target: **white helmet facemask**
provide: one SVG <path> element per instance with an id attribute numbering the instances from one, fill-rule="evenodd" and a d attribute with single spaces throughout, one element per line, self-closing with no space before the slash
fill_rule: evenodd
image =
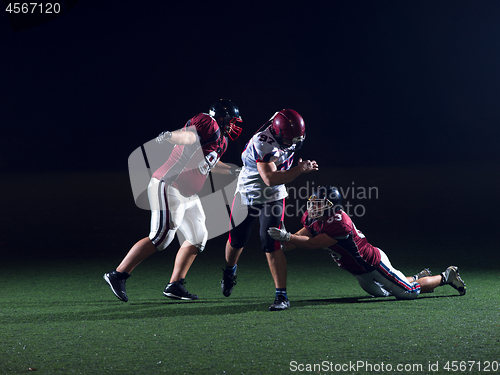
<path id="1" fill-rule="evenodd" d="M 314 195 L 312 195 L 307 202 L 307 209 L 309 217 L 315 219 L 324 216 L 326 211 L 330 209 L 334 206 L 332 202 L 330 200 L 326 199 L 319 199 Z"/>

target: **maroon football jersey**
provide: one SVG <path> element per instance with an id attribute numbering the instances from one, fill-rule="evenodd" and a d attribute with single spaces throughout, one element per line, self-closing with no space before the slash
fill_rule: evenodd
<path id="1" fill-rule="evenodd" d="M 373 271 L 375 267 L 379 265 L 380 261 L 380 252 L 368 242 L 364 235 L 357 229 L 351 219 L 344 211 L 340 210 L 323 221 L 319 221 L 316 219 L 309 218 L 307 210 L 302 218 L 302 223 L 314 236 L 323 233 L 339 241 L 328 249 L 339 266 L 355 275 L 363 274 Z"/>
<path id="2" fill-rule="evenodd" d="M 209 172 L 219 160 L 222 155 L 227 149 L 227 138 L 221 134 L 220 128 L 215 120 L 207 114 L 201 113 L 188 120 L 182 131 L 196 131 L 198 137 L 198 141 L 191 145 L 175 145 L 175 146 L 168 160 L 159 168 L 154 173 L 152 177 L 158 179 L 163 179 L 166 183 L 175 187 L 186 197 L 196 194 L 202 189 Z"/>

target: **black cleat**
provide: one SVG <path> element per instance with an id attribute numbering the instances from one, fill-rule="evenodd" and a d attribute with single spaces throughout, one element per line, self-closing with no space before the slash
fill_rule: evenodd
<path id="1" fill-rule="evenodd" d="M 197 300 L 199 297 L 188 292 L 184 286 L 185 282 L 184 277 L 179 280 L 174 282 L 169 283 L 166 287 L 163 293 L 166 296 L 173 299 L 190 300 Z"/>
<path id="2" fill-rule="evenodd" d="M 106 273 L 103 276 L 104 280 L 106 281 L 117 298 L 124 302 L 128 302 L 128 297 L 126 293 L 126 288 L 125 284 L 126 280 L 131 276 L 126 272 L 121 273 L 115 270 L 114 271 Z"/>
<path id="3" fill-rule="evenodd" d="M 282 295 L 277 295 L 274 302 L 269 308 L 270 311 L 279 311 L 287 309 L 290 307 L 290 303 L 288 299 Z"/>
<path id="4" fill-rule="evenodd" d="M 225 270 L 223 270 L 223 277 L 221 281 L 221 286 L 222 292 L 225 297 L 229 297 L 231 294 L 233 290 L 234 285 L 236 285 L 236 277 L 237 279 L 236 273 L 236 269 L 234 273 L 229 273 Z"/>

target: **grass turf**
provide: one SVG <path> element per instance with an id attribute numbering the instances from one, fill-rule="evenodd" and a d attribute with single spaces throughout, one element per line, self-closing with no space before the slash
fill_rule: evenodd
<path id="1" fill-rule="evenodd" d="M 200 301 L 182 302 L 166 298 L 161 294 L 170 274 L 173 254 L 158 254 L 141 264 L 126 283 L 130 300 L 125 304 L 116 298 L 102 279 L 102 274 L 116 266 L 116 261 L 100 260 L 62 260 L 43 263 L 9 263 L 1 276 L 0 374 L 20 374 L 35 369 L 40 374 L 266 374 L 297 372 L 310 373 L 377 373 L 451 373 L 452 361 L 473 361 L 470 373 L 479 373 L 478 365 L 485 366 L 487 361 L 500 363 L 499 283 L 497 270 L 461 268 L 461 274 L 468 286 L 467 296 L 461 297 L 448 285 L 412 301 L 398 301 L 393 298 L 373 298 L 365 296 L 352 276 L 336 267 L 327 254 L 320 252 L 311 256 L 297 251 L 287 253 L 289 268 L 288 291 L 292 306 L 290 310 L 279 312 L 266 311 L 274 296 L 273 283 L 263 254 L 247 252 L 240 259 L 238 284 L 230 298 L 223 297 L 220 288 L 223 260 L 205 253 L 199 256 L 188 275 L 187 290 L 200 296 Z M 417 271 L 401 267 L 393 261 L 395 266 L 408 274 Z M 438 362 L 438 371 L 430 371 L 429 366 Z M 397 372 L 397 364 L 407 366 Z M 447 265 L 432 270 L 437 273 Z M 449 361 L 450 371 L 444 370 Z"/>
<path id="2" fill-rule="evenodd" d="M 349 197 L 350 204 L 366 206 L 367 214 L 354 220 L 373 245 L 382 247 L 395 267 L 409 275 L 429 266 L 436 274 L 452 263 L 458 265 L 468 288 L 466 296 L 460 298 L 454 289 L 446 286 L 412 301 L 366 297 L 352 276 L 336 267 L 325 252 L 310 254 L 296 250 L 288 253 L 288 292 L 293 308 L 280 312 L 266 311 L 274 296 L 273 284 L 264 256 L 257 248 L 258 233 L 245 250 L 239 264 L 238 283 L 231 298 L 224 298 L 220 290 L 225 236 L 210 240 L 205 251 L 196 260 L 187 277 L 187 289 L 202 298 L 195 302 L 176 302 L 161 295 L 171 273 L 175 250 L 169 249 L 146 260 L 133 273 L 127 284 L 130 303 L 119 302 L 102 279 L 103 273 L 115 268 L 132 243 L 149 231 L 149 212 L 138 210 L 132 202 L 127 173 L 36 175 L 37 188 L 18 183 L 24 176 L 1 174 L 2 187 L 0 225 L 6 235 L 0 238 L 2 269 L 0 275 L 0 374 L 25 374 L 31 367 L 39 374 L 263 374 L 290 373 L 385 373 L 402 374 L 499 373 L 500 334 L 498 252 L 500 244 L 497 236 L 499 200 L 495 199 L 500 185 L 498 174 L 490 173 L 495 168 L 475 168 L 324 170 L 312 178 L 315 185 L 331 183 L 344 188 L 378 186 L 379 194 L 371 199 Z M 287 229 L 297 231 L 298 218 L 287 217 Z M 461 208 L 465 197 L 469 198 L 475 192 L 465 211 Z M 308 180 L 298 178 L 295 186 L 304 186 Z M 288 202 L 299 206 L 304 200 L 293 198 Z M 364 364 L 356 371 L 348 364 Z"/>

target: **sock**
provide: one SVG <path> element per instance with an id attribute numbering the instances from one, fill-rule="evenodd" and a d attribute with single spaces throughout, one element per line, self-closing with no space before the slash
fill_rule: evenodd
<path id="1" fill-rule="evenodd" d="M 287 299 L 288 299 L 287 296 L 286 288 L 276 288 L 276 298 L 278 295 L 282 295 Z"/>
<path id="2" fill-rule="evenodd" d="M 227 266 L 226 264 L 226 267 L 225 272 L 229 274 L 234 275 L 236 273 L 237 265 L 236 263 L 233 267 Z"/>

